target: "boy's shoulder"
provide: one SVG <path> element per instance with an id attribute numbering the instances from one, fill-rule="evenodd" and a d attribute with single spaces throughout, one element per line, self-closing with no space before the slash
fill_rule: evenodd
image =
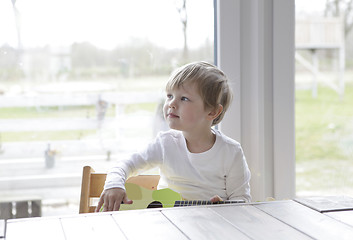
<path id="1" fill-rule="evenodd" d="M 183 136 L 181 131 L 178 131 L 176 130 L 171 129 L 167 131 L 162 131 L 158 133 L 157 137 L 163 139 L 168 139 L 172 138 L 177 139 L 184 137 Z"/>
<path id="2" fill-rule="evenodd" d="M 217 136 L 218 137 L 222 140 L 221 141 L 227 145 L 238 148 L 242 148 L 241 147 L 240 143 L 233 139 L 229 137 L 220 131 L 218 130 L 214 130 Z"/>

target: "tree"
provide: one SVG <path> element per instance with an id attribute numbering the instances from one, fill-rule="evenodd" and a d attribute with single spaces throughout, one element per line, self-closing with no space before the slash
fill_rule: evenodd
<path id="1" fill-rule="evenodd" d="M 16 23 L 16 27 L 18 42 L 18 50 L 21 51 L 22 49 L 22 43 L 21 34 L 21 30 L 20 25 L 21 27 L 20 20 L 20 14 L 16 6 L 15 7 L 16 3 L 16 0 L 11 0 Z"/>
<path id="2" fill-rule="evenodd" d="M 343 17 L 345 26 L 345 36 L 349 36 L 347 35 L 352 31 L 353 25 L 353 0 L 326 0 L 325 12 L 325 16 L 328 17 Z"/>
<path id="3" fill-rule="evenodd" d="M 176 7 L 179 14 L 181 23 L 182 23 L 183 31 L 184 42 L 183 57 L 184 61 L 188 61 L 188 52 L 187 33 L 187 29 L 188 19 L 186 5 L 186 0 L 181 0 L 179 4 L 175 4 L 177 5 Z"/>

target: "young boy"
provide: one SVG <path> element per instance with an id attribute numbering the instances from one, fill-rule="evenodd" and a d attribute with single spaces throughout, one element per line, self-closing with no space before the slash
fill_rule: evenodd
<path id="1" fill-rule="evenodd" d="M 227 78 L 223 72 L 216 67 L 205 62 L 194 62 L 186 65 L 176 70 L 171 76 L 166 86 L 166 98 L 163 111 L 166 120 L 171 130 L 159 133 L 155 140 L 142 152 L 134 154 L 128 159 L 119 162 L 108 174 L 104 189 L 99 201 L 96 212 L 103 206 L 103 211 L 119 210 L 121 202 L 128 204 L 133 202 L 127 198 L 124 186 L 126 178 L 140 171 L 159 166 L 161 177 L 157 189 L 169 188 L 181 194 L 184 199 L 191 200 L 210 200 L 214 202 L 222 200 L 235 200 L 242 199 L 250 202 L 250 173 L 240 144 L 234 140 L 229 138 L 212 127 L 221 121 L 232 99 L 232 95 Z"/>

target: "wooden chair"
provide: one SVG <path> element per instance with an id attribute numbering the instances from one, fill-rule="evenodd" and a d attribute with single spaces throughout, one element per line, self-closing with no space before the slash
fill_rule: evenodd
<path id="1" fill-rule="evenodd" d="M 92 200 L 99 198 L 104 188 L 106 177 L 107 173 L 97 173 L 89 166 L 85 166 L 83 169 L 81 192 L 80 204 L 79 213 L 89 213 L 94 212 L 96 206 L 91 204 L 94 202 Z M 159 175 L 139 175 L 137 176 L 131 177 L 127 179 L 126 183 L 132 183 L 151 190 L 156 190 L 160 177 Z"/>

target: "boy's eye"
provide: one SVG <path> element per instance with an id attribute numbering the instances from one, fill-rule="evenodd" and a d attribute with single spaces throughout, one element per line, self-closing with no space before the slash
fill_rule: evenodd
<path id="1" fill-rule="evenodd" d="M 172 99 L 173 98 L 172 94 L 167 94 L 167 99 Z"/>
<path id="2" fill-rule="evenodd" d="M 186 97 L 181 97 L 181 100 L 184 101 L 188 101 L 190 100 Z"/>

